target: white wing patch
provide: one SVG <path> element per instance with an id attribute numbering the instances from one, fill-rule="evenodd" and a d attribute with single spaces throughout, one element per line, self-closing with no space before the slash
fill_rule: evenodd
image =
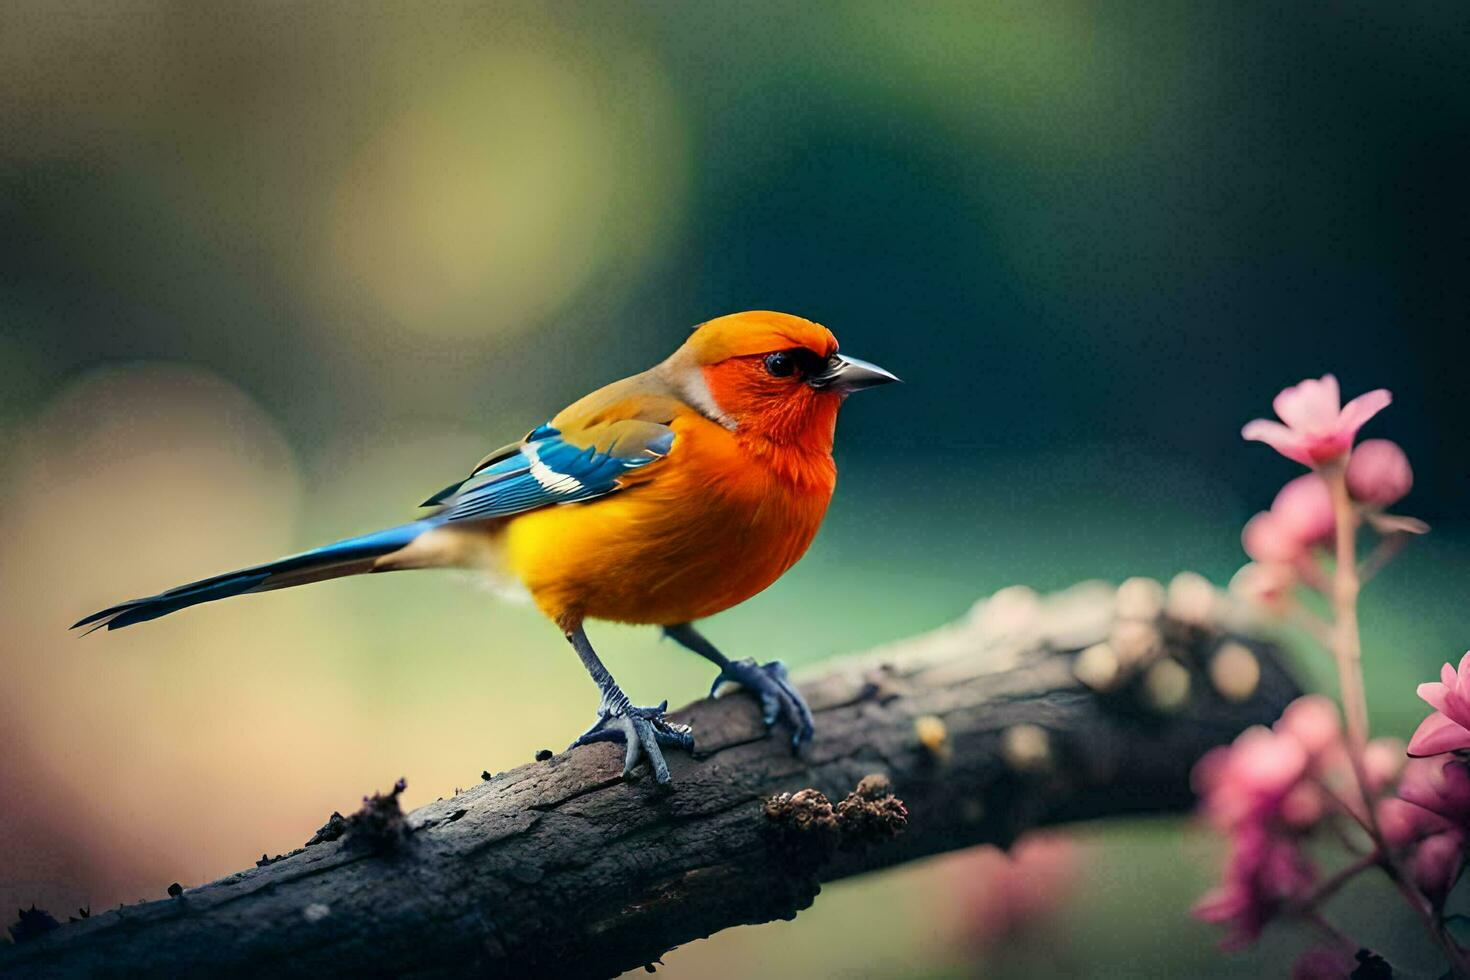
<path id="1" fill-rule="evenodd" d="M 669 428 L 639 422 L 641 439 L 634 439 L 618 453 L 570 444 L 561 438 L 559 432 L 547 424 L 534 430 L 518 450 L 481 469 L 449 494 L 434 499 L 444 507 L 433 519 L 448 522 L 494 518 L 511 515 L 544 506 L 590 500 L 619 489 L 622 475 L 664 457 L 672 447 L 675 435 Z"/>
<path id="2" fill-rule="evenodd" d="M 546 492 L 554 494 L 567 494 L 576 493 L 584 489 L 582 482 L 573 476 L 557 472 L 541 459 L 539 446 L 535 443 L 527 443 L 520 452 L 529 460 L 529 473 Z"/>

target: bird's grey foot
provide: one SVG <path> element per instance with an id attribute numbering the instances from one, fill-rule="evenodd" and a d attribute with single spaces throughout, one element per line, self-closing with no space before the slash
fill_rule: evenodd
<path id="1" fill-rule="evenodd" d="M 784 719 L 792 728 L 791 744 L 793 751 L 799 751 L 802 745 L 811 740 L 814 730 L 812 714 L 804 698 L 788 680 L 788 672 L 781 660 L 760 664 L 750 658 L 727 662 L 711 687 L 710 696 L 714 697 L 724 683 L 733 682 L 756 693 L 760 699 L 763 721 L 767 728 L 772 727 L 778 718 Z"/>
<path id="2" fill-rule="evenodd" d="M 689 750 L 694 746 L 691 726 L 670 722 L 665 717 L 667 700 L 655 707 L 633 706 L 619 688 L 614 687 L 604 695 L 599 707 L 597 721 L 572 744 L 570 748 L 602 741 L 622 742 L 626 746 L 623 775 L 629 775 L 641 757 L 646 756 L 657 782 L 664 785 L 670 783 L 670 774 L 660 746 L 673 746 Z"/>

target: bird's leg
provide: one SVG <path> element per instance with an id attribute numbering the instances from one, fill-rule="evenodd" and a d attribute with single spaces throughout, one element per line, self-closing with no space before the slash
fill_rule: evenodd
<path id="1" fill-rule="evenodd" d="M 793 751 L 799 751 L 802 745 L 811 739 L 814 730 L 812 714 L 804 698 L 789 681 L 787 669 L 780 660 L 761 664 L 750 658 L 733 661 L 726 657 L 689 623 L 664 627 L 664 633 L 684 647 L 716 664 L 721 669 L 711 688 L 710 696 L 714 697 L 724 682 L 735 682 L 757 694 L 761 701 L 763 721 L 769 729 L 779 716 L 786 720 L 793 730 L 791 741 Z"/>
<path id="2" fill-rule="evenodd" d="M 670 782 L 670 775 L 660 745 L 671 745 L 692 750 L 693 738 L 689 726 L 668 722 L 664 716 L 667 700 L 655 707 L 635 707 L 603 665 L 591 645 L 582 626 L 578 624 L 565 629 L 565 634 L 601 692 L 597 721 L 569 747 L 601 741 L 620 741 L 626 745 L 623 776 L 630 773 L 642 755 L 646 755 L 657 782 L 664 785 Z"/>

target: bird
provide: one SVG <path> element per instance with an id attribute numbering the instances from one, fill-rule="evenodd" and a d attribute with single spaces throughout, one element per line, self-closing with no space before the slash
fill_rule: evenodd
<path id="1" fill-rule="evenodd" d="M 697 325 L 673 354 L 652 368 L 592 391 L 519 439 L 486 455 L 468 474 L 423 501 L 430 512 L 418 520 L 110 606 L 78 621 L 72 629 L 118 629 L 161 617 L 201 603 L 359 574 L 433 568 L 476 568 L 524 589 L 542 613 L 560 629 L 600 691 L 595 721 L 569 748 L 605 740 L 624 744 L 624 778 L 645 758 L 658 784 L 671 782 L 663 747 L 694 748 L 691 727 L 666 718 L 667 700 L 655 706 L 636 706 L 602 663 L 585 631 L 589 619 L 648 625 L 719 668 L 709 696 L 731 682 L 757 695 L 767 732 L 780 720 L 789 727 L 793 753 L 814 737 L 813 715 L 780 660 L 728 659 L 694 624 L 747 600 L 771 585 L 804 555 L 824 520 L 838 475 L 832 454 L 838 411 L 850 393 L 900 380 L 876 365 L 840 353 L 831 330 L 799 315 L 749 310 L 717 317 Z"/>

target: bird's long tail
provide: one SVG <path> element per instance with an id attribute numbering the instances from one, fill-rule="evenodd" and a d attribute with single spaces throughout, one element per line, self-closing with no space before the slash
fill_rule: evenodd
<path id="1" fill-rule="evenodd" d="M 83 627 L 115 629 L 155 619 L 194 605 L 248 593 L 272 590 L 373 571 L 377 559 L 403 548 L 440 523 L 432 518 L 341 541 L 272 562 L 218 575 L 174 588 L 156 595 L 120 603 L 86 617 L 74 624 L 73 629 Z"/>

